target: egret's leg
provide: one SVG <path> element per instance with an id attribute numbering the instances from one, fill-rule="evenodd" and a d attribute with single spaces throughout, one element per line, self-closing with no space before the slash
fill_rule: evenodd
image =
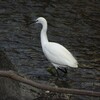
<path id="1" fill-rule="evenodd" d="M 67 73 L 67 69 L 65 68 L 64 67 L 65 73 Z"/>
<path id="2" fill-rule="evenodd" d="M 59 73 L 57 69 L 56 70 L 58 78 L 59 77 Z"/>
<path id="3" fill-rule="evenodd" d="M 67 73 L 67 69 L 65 67 L 64 70 L 60 68 L 57 69 L 61 70 L 63 73 Z"/>
<path id="4" fill-rule="evenodd" d="M 59 76 L 58 67 L 55 66 L 56 71 L 57 75 L 58 76 Z"/>

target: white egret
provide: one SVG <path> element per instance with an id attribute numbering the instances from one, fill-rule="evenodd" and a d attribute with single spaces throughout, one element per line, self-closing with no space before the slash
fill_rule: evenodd
<path id="1" fill-rule="evenodd" d="M 47 22 L 45 18 L 41 17 L 38 18 L 34 21 L 37 23 L 38 23 L 42 24 L 41 37 L 41 41 L 42 49 L 44 53 L 44 54 L 47 58 L 53 65 L 56 69 L 63 67 L 65 68 L 69 66 L 69 67 L 78 68 L 78 62 L 77 61 L 73 56 L 66 48 L 59 44 L 54 42 L 49 42 L 47 36 Z"/>

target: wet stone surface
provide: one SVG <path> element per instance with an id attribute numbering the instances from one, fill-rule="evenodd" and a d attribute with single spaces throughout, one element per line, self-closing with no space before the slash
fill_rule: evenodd
<path id="1" fill-rule="evenodd" d="M 0 47 L 6 54 L 10 60 L 16 67 L 19 73 L 24 75 L 30 78 L 31 79 L 35 79 L 49 83 L 53 83 L 61 87 L 75 88 L 80 89 L 99 91 L 100 93 L 100 41 L 99 43 L 100 37 L 100 1 L 98 0 L 64 0 L 58 1 L 60 0 L 47 0 L 49 1 L 41 0 L 7 0 L 1 0 L 0 3 Z M 63 45 L 75 56 L 79 63 L 79 67 L 78 69 L 74 69 L 68 68 L 68 72 L 67 76 L 63 77 L 61 75 L 61 78 L 57 81 L 55 81 L 55 76 L 48 72 L 47 69 L 52 66 L 47 60 L 43 54 L 41 47 L 40 38 L 40 34 L 41 26 L 39 25 L 34 25 L 36 24 L 29 25 L 30 22 L 40 16 L 42 16 L 46 18 L 48 22 L 48 37 L 50 41 L 58 42 L 59 43 Z M 71 95 L 69 99 L 70 100 L 98 100 L 100 99 L 95 97 L 81 96 Z"/>

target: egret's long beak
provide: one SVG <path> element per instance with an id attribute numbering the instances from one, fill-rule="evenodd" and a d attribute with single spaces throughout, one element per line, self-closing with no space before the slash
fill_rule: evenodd
<path id="1" fill-rule="evenodd" d="M 38 20 L 34 20 L 33 23 L 36 23 L 37 21 Z"/>
<path id="2" fill-rule="evenodd" d="M 37 20 L 33 20 L 35 21 L 31 21 L 29 24 L 29 25 L 33 24 L 37 22 Z"/>
<path id="3" fill-rule="evenodd" d="M 36 21 L 32 21 L 28 24 L 30 25 L 36 23 Z"/>

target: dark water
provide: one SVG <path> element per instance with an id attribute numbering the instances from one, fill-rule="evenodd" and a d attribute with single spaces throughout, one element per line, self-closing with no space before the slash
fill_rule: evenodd
<path id="1" fill-rule="evenodd" d="M 31 77 L 38 77 L 42 80 L 53 80 L 56 85 L 64 87 L 83 89 L 90 90 L 98 91 L 100 92 L 100 43 L 100 10 L 100 1 L 98 0 L 47 0 L 49 1 L 43 0 L 10 0 L 1 0 L 0 3 L 0 48 L 1 48 L 5 51 L 12 63 L 16 65 L 19 72 L 19 73 L 23 73 L 25 75 L 31 75 Z M 46 18 L 48 22 L 48 37 L 50 41 L 58 42 L 59 43 L 63 45 L 70 51 L 71 51 L 78 61 L 79 63 L 79 68 L 77 69 L 70 69 L 69 68 L 67 77 L 64 78 L 64 80 L 60 80 L 55 82 L 54 79 L 55 76 L 51 75 L 47 70 L 48 67 L 52 67 L 52 66 L 47 60 L 43 54 L 42 51 L 40 41 L 40 34 L 41 26 L 39 25 L 29 25 L 30 22 L 40 16 L 42 16 Z M 69 100 L 99 100 L 100 98 L 97 98 L 85 96 L 78 96 L 72 95 Z"/>

